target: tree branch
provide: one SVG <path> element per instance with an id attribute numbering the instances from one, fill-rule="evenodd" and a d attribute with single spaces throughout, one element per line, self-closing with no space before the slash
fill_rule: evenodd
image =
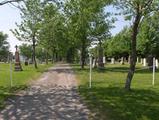
<path id="1" fill-rule="evenodd" d="M 154 1 L 153 0 L 149 0 L 147 1 L 149 2 L 145 3 L 144 8 L 149 7 L 149 5 L 152 5 L 150 4 Z"/>
<path id="2" fill-rule="evenodd" d="M 16 2 L 23 1 L 21 0 L 6 0 L 8 1 L 4 1 L 0 2 L 0 6 L 8 3 Z"/>

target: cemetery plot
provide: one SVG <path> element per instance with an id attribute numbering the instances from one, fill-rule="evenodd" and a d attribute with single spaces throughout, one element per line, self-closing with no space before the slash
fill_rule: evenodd
<path id="1" fill-rule="evenodd" d="M 152 85 L 152 70 L 147 69 L 143 68 L 142 64 L 138 64 L 137 67 L 132 83 L 132 91 L 129 92 L 124 90 L 125 79 L 127 74 L 127 72 L 129 69 L 129 64 L 122 65 L 118 63 L 114 64 L 107 64 L 105 70 L 93 69 L 92 74 L 92 87 L 93 88 L 89 89 L 89 68 L 87 68 L 83 70 L 78 68 L 78 66 L 75 66 L 74 69 L 77 75 L 78 80 L 80 81 L 80 85 L 79 89 L 80 93 L 85 99 L 86 102 L 89 106 L 92 111 L 96 111 L 97 113 L 97 118 L 105 119 L 122 120 L 136 120 L 140 119 L 143 120 L 146 118 L 152 120 L 158 120 L 159 118 L 157 114 L 159 112 L 159 108 L 157 107 L 159 104 L 159 70 L 156 71 L 155 86 Z"/>

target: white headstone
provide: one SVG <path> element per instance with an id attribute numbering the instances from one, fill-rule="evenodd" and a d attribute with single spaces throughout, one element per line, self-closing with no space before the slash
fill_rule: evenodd
<path id="1" fill-rule="evenodd" d="M 124 64 L 124 57 L 121 57 L 121 59 L 120 64 Z"/>
<path id="2" fill-rule="evenodd" d="M 147 66 L 146 59 L 145 57 L 143 60 L 143 65 L 144 67 Z"/>
<path id="3" fill-rule="evenodd" d="M 137 57 L 137 63 L 139 63 L 139 57 Z"/>
<path id="4" fill-rule="evenodd" d="M 156 58 L 156 68 L 159 68 L 158 58 L 157 60 Z"/>
<path id="5" fill-rule="evenodd" d="M 111 64 L 115 64 L 115 59 L 113 58 L 111 58 Z"/>
<path id="6" fill-rule="evenodd" d="M 95 60 L 97 59 L 93 59 L 93 69 L 95 66 Z"/>
<path id="7" fill-rule="evenodd" d="M 103 58 L 103 62 L 105 65 L 106 61 L 106 58 L 104 56 Z"/>

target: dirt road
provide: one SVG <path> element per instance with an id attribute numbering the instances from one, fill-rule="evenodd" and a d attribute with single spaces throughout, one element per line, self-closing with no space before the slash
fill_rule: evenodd
<path id="1" fill-rule="evenodd" d="M 38 80 L 34 81 L 28 89 L 22 92 L 18 95 L 7 101 L 7 105 L 5 109 L 0 112 L 0 120 L 87 120 L 89 115 L 89 111 L 85 105 L 81 101 L 80 96 L 79 96 L 76 88 L 77 86 L 77 82 L 75 78 L 75 76 L 69 65 L 65 64 L 59 64 L 52 68 L 51 68 L 41 76 Z"/>

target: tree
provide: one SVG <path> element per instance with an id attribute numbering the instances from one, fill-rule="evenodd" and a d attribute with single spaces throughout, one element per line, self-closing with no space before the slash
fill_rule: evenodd
<path id="1" fill-rule="evenodd" d="M 41 25 L 39 37 L 39 43 L 45 48 L 46 54 L 46 56 L 47 56 L 50 54 L 52 57 L 53 59 L 55 53 L 57 58 L 58 58 L 62 56 L 65 56 L 67 49 L 66 44 L 68 44 L 68 40 L 67 42 L 66 39 L 67 36 L 64 37 L 64 36 L 66 32 L 64 22 L 64 18 L 62 14 L 63 13 L 60 13 L 58 8 L 53 4 L 50 4 L 46 5 L 43 11 L 43 22 L 42 20 Z M 46 58 L 46 63 L 48 63 L 47 60 L 48 57 L 47 57 Z"/>
<path id="2" fill-rule="evenodd" d="M 40 45 L 36 47 L 36 55 L 37 59 L 41 62 L 45 62 L 43 61 L 47 62 L 49 61 L 44 61 L 47 60 L 47 56 L 48 57 L 46 53 L 47 53 L 45 49 L 41 46 Z M 47 64 L 49 63 L 45 63 Z"/>
<path id="3" fill-rule="evenodd" d="M 154 9 L 155 8 L 158 6 L 158 0 L 154 1 L 156 0 L 116 0 L 116 4 L 117 4 L 119 9 L 121 9 L 123 14 L 126 15 L 126 19 L 127 19 L 131 20 L 129 19 L 133 18 L 132 32 L 131 37 L 131 45 L 130 62 L 130 68 L 126 79 L 125 88 L 126 90 L 130 90 L 131 88 L 131 81 L 132 81 L 135 70 L 136 63 L 137 57 L 137 53 L 136 49 L 137 41 L 136 43 L 138 32 L 139 34 L 139 26 L 141 22 L 146 16 L 150 15 Z"/>
<path id="4" fill-rule="evenodd" d="M 158 21 L 159 17 L 158 13 L 153 14 L 155 15 L 150 16 L 147 18 L 142 22 L 140 31 L 141 31 L 138 36 L 138 44 L 137 48 L 139 52 L 139 53 L 142 57 L 146 57 L 147 58 L 148 66 L 149 66 L 151 70 L 152 69 L 153 63 L 153 57 L 159 57 L 159 34 L 158 36 L 159 31 L 159 27 L 158 27 L 159 25 L 157 21 Z"/>
<path id="5" fill-rule="evenodd" d="M 21 55 L 25 56 L 27 60 L 32 57 L 32 46 L 27 44 L 23 44 L 19 46 L 20 52 Z"/>
<path id="6" fill-rule="evenodd" d="M 5 34 L 1 32 L 0 33 L 0 61 L 6 62 L 8 57 L 9 49 L 9 43 L 7 41 L 7 36 L 8 38 L 7 34 Z"/>
<path id="7" fill-rule="evenodd" d="M 16 24 L 18 28 L 19 29 L 12 30 L 13 34 L 20 40 L 23 41 L 32 42 L 32 44 L 33 60 L 35 68 L 37 68 L 36 55 L 35 48 L 38 40 L 37 38 L 39 34 L 39 27 L 41 19 L 41 15 L 42 7 L 40 1 L 41 0 L 26 0 L 22 2 L 24 3 L 21 7 L 20 5 L 21 15 L 22 21 L 20 25 Z"/>
<path id="8" fill-rule="evenodd" d="M 159 48 L 158 50 L 159 46 L 159 34 L 158 36 L 159 30 L 159 25 L 157 21 L 158 21 L 159 17 L 158 13 L 156 13 L 152 16 L 150 16 L 147 18 L 142 22 L 140 31 L 141 31 L 138 36 L 138 44 L 137 48 L 140 54 L 141 55 L 145 57 L 149 56 L 147 55 L 152 55 L 154 57 L 159 57 Z"/>
<path id="9" fill-rule="evenodd" d="M 100 12 L 96 14 L 92 23 L 90 35 L 90 37 L 98 42 L 98 64 L 99 68 L 100 68 L 104 67 L 103 58 L 103 50 L 102 45 L 104 40 L 108 39 L 111 35 L 109 29 L 110 31 L 112 21 L 111 21 L 107 19 L 106 19 L 109 15 L 110 14 L 106 14 L 105 15 L 104 10 L 101 10 Z"/>
<path id="10" fill-rule="evenodd" d="M 130 44 L 131 46 L 130 39 L 131 39 L 130 36 L 130 28 L 126 27 L 122 30 L 122 31 L 117 34 L 110 39 L 107 40 L 104 45 L 106 46 L 105 49 L 107 56 L 112 57 L 117 57 L 115 58 L 123 57 L 127 57 L 130 53 Z"/>
<path id="11" fill-rule="evenodd" d="M 93 20 L 96 14 L 100 12 L 101 8 L 102 10 L 105 4 L 105 2 L 104 1 L 88 0 L 70 0 L 72 1 L 67 1 L 65 5 L 65 10 L 64 10 L 67 17 L 68 23 L 69 23 L 71 27 L 69 28 L 71 29 L 70 33 L 76 44 L 78 44 L 79 47 L 77 48 L 80 50 L 81 64 L 81 68 L 84 68 L 85 62 L 87 55 L 88 51 L 88 47 L 90 46 L 91 41 L 88 39 L 89 35 L 89 31 L 91 26 L 90 24 Z"/>

